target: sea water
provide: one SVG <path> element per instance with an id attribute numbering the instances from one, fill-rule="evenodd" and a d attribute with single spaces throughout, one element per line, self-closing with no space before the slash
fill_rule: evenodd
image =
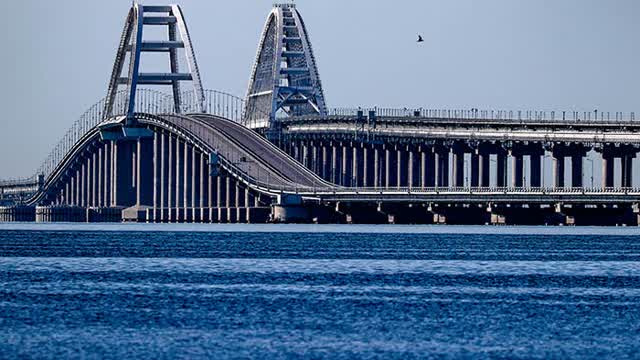
<path id="1" fill-rule="evenodd" d="M 136 358 L 258 358 L 371 358 L 394 359 L 429 358 L 640 358 L 640 231 L 636 229 L 514 227 L 510 228 L 480 227 L 165 225 L 44 225 L 11 224 L 0 226 L 0 358 L 104 358 L 113 359 Z"/>

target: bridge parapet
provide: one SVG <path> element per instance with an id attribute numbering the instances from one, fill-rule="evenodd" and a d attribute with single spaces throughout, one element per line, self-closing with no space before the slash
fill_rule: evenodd
<path id="1" fill-rule="evenodd" d="M 360 115 L 365 117 L 373 113 L 380 121 L 401 121 L 406 118 L 411 121 L 422 120 L 420 121 L 439 120 L 459 121 L 461 120 L 487 123 L 499 121 L 521 123 L 562 123 L 569 124 L 573 123 L 586 124 L 640 124 L 636 119 L 636 112 L 602 112 L 598 111 L 590 112 L 566 111 L 536 111 L 530 110 L 524 111 L 502 110 L 463 110 L 416 108 L 403 108 L 367 107 L 363 108 L 332 108 L 327 111 L 327 116 L 308 115 L 304 116 L 284 117 L 278 119 L 283 122 L 293 122 L 310 121 L 324 119 L 328 121 L 347 118 L 355 119 Z"/>

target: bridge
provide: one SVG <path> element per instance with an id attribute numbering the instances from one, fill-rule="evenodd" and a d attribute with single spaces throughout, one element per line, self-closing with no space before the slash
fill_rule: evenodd
<path id="1" fill-rule="evenodd" d="M 179 6 L 151 6 L 134 4 L 129 12 L 114 64 L 106 97 L 82 114 L 31 179 L 0 181 L 0 221 L 79 222 L 202 222 L 211 223 L 313 222 L 466 224 L 639 225 L 640 189 L 636 185 L 634 160 L 640 148 L 640 125 L 633 114 L 595 112 L 589 113 L 370 108 L 328 109 L 307 30 L 299 10 L 292 4 L 276 4 L 266 20 L 245 99 L 204 88 L 185 19 Z M 171 73 L 144 73 L 141 58 L 149 52 L 166 54 Z M 143 40 L 144 30 L 150 27 L 167 27 L 167 39 Z"/>

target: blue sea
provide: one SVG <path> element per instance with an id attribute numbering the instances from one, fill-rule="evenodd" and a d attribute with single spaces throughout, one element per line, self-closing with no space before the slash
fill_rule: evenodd
<path id="1" fill-rule="evenodd" d="M 0 224 L 0 359 L 301 359 L 547 358 L 566 359 L 640 358 L 640 230 L 631 228 L 441 227 L 366 226 L 130 225 L 44 225 Z"/>

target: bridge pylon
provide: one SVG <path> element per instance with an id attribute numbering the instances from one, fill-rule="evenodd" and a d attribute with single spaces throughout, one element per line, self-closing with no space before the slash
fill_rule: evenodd
<path id="1" fill-rule="evenodd" d="M 280 117 L 311 115 L 323 115 L 327 113 L 324 95 L 318 71 L 309 36 L 301 15 L 293 3 L 275 5 L 268 17 L 262 34 L 248 89 L 244 113 L 244 123 L 251 128 L 277 131 L 276 121 Z"/>
<path id="2" fill-rule="evenodd" d="M 126 87 L 126 102 L 124 106 L 127 117 L 127 126 L 135 125 L 136 121 L 134 116 L 137 87 L 142 85 L 153 86 L 171 86 L 176 114 L 182 112 L 181 89 L 181 82 L 191 82 L 199 111 L 204 112 L 205 97 L 193 46 L 183 14 L 178 5 L 148 5 L 134 4 L 128 14 L 111 75 L 104 113 L 107 118 L 113 116 L 117 94 L 121 87 Z M 143 53 L 167 53 L 171 72 L 165 73 L 150 72 L 146 73 L 141 71 L 141 57 Z M 143 37 L 144 30 L 150 27 L 166 27 L 168 38 L 161 40 L 149 40 Z M 180 70 L 179 53 L 184 53 L 187 67 L 186 71 Z M 159 33 L 153 30 L 152 34 Z M 128 69 L 124 68 L 128 63 Z"/>

